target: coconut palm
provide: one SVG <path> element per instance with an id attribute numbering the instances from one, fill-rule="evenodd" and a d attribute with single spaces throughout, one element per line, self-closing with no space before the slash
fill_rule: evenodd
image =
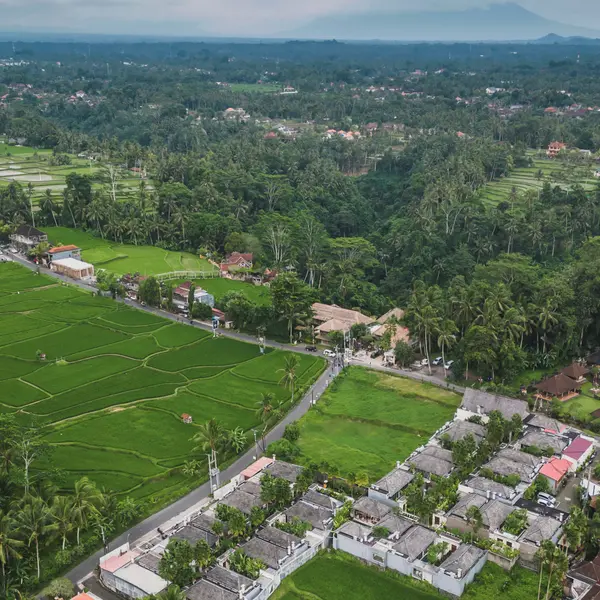
<path id="1" fill-rule="evenodd" d="M 543 330 L 543 347 L 542 352 L 546 354 L 547 334 L 558 321 L 557 313 L 555 311 L 550 301 L 547 301 L 546 305 L 542 307 L 538 315 L 538 326 Z"/>
<path id="2" fill-rule="evenodd" d="M 438 335 L 437 342 L 441 350 L 444 369 L 446 370 L 445 349 L 450 347 L 455 343 L 457 330 L 456 324 L 451 319 L 446 319 L 441 324 L 437 331 Z"/>
<path id="3" fill-rule="evenodd" d="M 247 438 L 245 433 L 243 429 L 239 426 L 229 432 L 228 437 L 228 442 L 232 449 L 238 454 L 246 447 L 247 443 Z"/>
<path id="4" fill-rule="evenodd" d="M 51 509 L 51 515 L 57 526 L 57 530 L 62 539 L 62 549 L 65 549 L 68 534 L 72 532 L 74 528 L 73 517 L 73 503 L 70 497 L 66 496 L 55 496 Z"/>
<path id="5" fill-rule="evenodd" d="M 4 592 L 6 592 L 6 565 L 11 557 L 19 561 L 23 557 L 19 552 L 19 548 L 24 546 L 24 542 L 18 539 L 18 529 L 17 524 L 11 514 L 0 511 L 0 563 L 2 570 L 2 579 L 4 587 Z"/>
<path id="6" fill-rule="evenodd" d="M 158 599 L 163 600 L 186 600 L 186 593 L 181 590 L 178 585 L 170 585 L 167 589 L 161 592 L 157 597 Z"/>
<path id="7" fill-rule="evenodd" d="M 224 437 L 224 431 L 221 425 L 214 418 L 199 426 L 198 432 L 190 439 L 197 444 L 197 448 L 203 452 L 216 452 L 222 445 Z"/>
<path id="8" fill-rule="evenodd" d="M 18 516 L 19 525 L 27 541 L 28 546 L 35 545 L 36 555 L 37 578 L 40 579 L 40 566 L 39 545 L 42 538 L 51 533 L 57 529 L 57 525 L 53 522 L 49 508 L 41 498 L 35 497 L 29 497 Z"/>
<path id="9" fill-rule="evenodd" d="M 87 526 L 89 519 L 93 513 L 97 511 L 97 504 L 100 500 L 100 493 L 95 486 L 86 476 L 75 482 L 74 491 L 72 496 L 73 508 L 73 517 L 76 525 L 77 539 L 77 546 L 80 542 L 80 531 Z"/>
<path id="10" fill-rule="evenodd" d="M 483 519 L 482 514 L 478 506 L 473 505 L 467 510 L 465 515 L 467 521 L 471 526 L 472 529 L 471 542 L 473 541 L 473 536 L 478 534 L 477 533 L 483 524 Z"/>
<path id="11" fill-rule="evenodd" d="M 300 362 L 298 356 L 295 354 L 291 354 L 285 358 L 285 366 L 277 372 L 282 372 L 283 376 L 280 380 L 279 384 L 284 386 L 286 389 L 290 389 L 291 393 L 291 402 L 294 403 L 294 396 L 297 379 L 297 369 Z"/>
<path id="12" fill-rule="evenodd" d="M 261 393 L 261 399 L 257 403 L 256 416 L 261 422 L 263 424 L 263 428 L 261 436 L 262 441 L 263 451 L 265 450 L 265 436 L 269 421 L 272 416 L 275 409 L 273 402 L 274 400 L 274 394 L 270 393 Z"/>

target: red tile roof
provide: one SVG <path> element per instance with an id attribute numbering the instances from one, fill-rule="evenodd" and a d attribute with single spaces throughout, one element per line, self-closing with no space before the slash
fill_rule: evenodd
<path id="1" fill-rule="evenodd" d="M 80 248 L 75 245 L 66 245 L 62 246 L 58 246 L 51 249 L 47 252 L 50 254 L 58 253 L 66 251 L 79 250 L 79 249 Z"/>
<path id="2" fill-rule="evenodd" d="M 563 455 L 571 458 L 576 461 L 580 459 L 586 452 L 592 444 L 592 442 L 581 437 L 577 437 L 563 452 Z"/>
<path id="3" fill-rule="evenodd" d="M 261 471 L 266 467 L 274 462 L 272 458 L 266 457 L 261 457 L 256 461 L 241 472 L 241 474 L 244 479 L 248 479 L 255 475 Z"/>
<path id="4" fill-rule="evenodd" d="M 556 482 L 560 482 L 570 468 L 571 464 L 568 460 L 564 459 L 553 459 L 541 467 L 540 473 L 551 479 Z"/>

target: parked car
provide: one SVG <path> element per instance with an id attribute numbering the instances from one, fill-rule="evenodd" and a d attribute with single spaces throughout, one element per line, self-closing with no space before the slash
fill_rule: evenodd
<path id="1" fill-rule="evenodd" d="M 448 370 L 449 369 L 451 368 L 454 362 L 453 360 L 448 360 L 444 366 L 444 368 Z"/>
<path id="2" fill-rule="evenodd" d="M 332 358 L 336 356 L 335 352 L 329 349 L 325 349 L 323 352 L 323 355 L 328 357 L 332 357 Z"/>
<path id="3" fill-rule="evenodd" d="M 539 505 L 551 508 L 554 508 L 556 503 L 545 499 L 546 498 L 539 498 L 537 502 Z"/>
<path id="4" fill-rule="evenodd" d="M 443 359 L 441 356 L 436 358 L 432 361 L 432 365 L 434 366 L 438 366 L 443 364 Z"/>
<path id="5" fill-rule="evenodd" d="M 548 503 L 544 505 L 550 506 L 554 506 L 556 503 L 556 499 L 552 496 L 551 495 L 546 493 L 542 492 L 538 493 L 538 503 L 542 503 L 542 501 L 546 503 Z"/>
<path id="6" fill-rule="evenodd" d="M 413 363 L 412 363 L 410 367 L 411 370 L 418 370 L 422 369 L 424 365 L 423 366 L 422 361 L 417 361 Z"/>
<path id="7" fill-rule="evenodd" d="M 309 352 L 317 352 L 317 347 L 313 345 L 309 345 L 305 347 L 305 350 Z"/>
<path id="8" fill-rule="evenodd" d="M 376 358 L 382 355 L 384 350 L 378 349 L 376 350 L 370 354 L 370 358 Z"/>
<path id="9" fill-rule="evenodd" d="M 425 367 L 429 365 L 429 362 L 427 358 L 425 358 L 421 360 L 420 363 L 422 367 Z"/>
<path id="10" fill-rule="evenodd" d="M 17 251 L 16 248 L 12 247 L 10 247 L 9 249 L 9 253 L 10 252 L 14 254 L 18 252 Z"/>

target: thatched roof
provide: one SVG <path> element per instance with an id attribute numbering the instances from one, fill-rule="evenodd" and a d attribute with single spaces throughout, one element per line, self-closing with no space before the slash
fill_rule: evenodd
<path id="1" fill-rule="evenodd" d="M 572 392 L 577 390 L 579 386 L 575 380 L 562 373 L 561 373 L 545 379 L 535 386 L 538 390 L 552 396 L 561 396 L 569 392 Z"/>
<path id="2" fill-rule="evenodd" d="M 572 379 L 576 380 L 584 376 L 589 373 L 589 369 L 588 369 L 583 365 L 574 361 L 572 364 L 562 370 L 561 373 Z"/>

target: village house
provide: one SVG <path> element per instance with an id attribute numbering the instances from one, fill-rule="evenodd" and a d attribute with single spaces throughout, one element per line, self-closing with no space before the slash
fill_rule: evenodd
<path id="1" fill-rule="evenodd" d="M 536 399 L 550 401 L 554 398 L 558 398 L 563 402 L 579 395 L 579 390 L 582 385 L 562 372 L 547 378 L 534 386 L 538 391 L 535 395 Z"/>
<path id="2" fill-rule="evenodd" d="M 552 418 L 546 415 L 535 413 L 524 419 L 523 423 L 530 428 L 534 427 L 548 433 L 558 435 L 563 433 L 567 430 L 567 426 Z"/>
<path id="3" fill-rule="evenodd" d="M 50 261 L 63 259 L 68 258 L 81 259 L 81 249 L 74 245 L 65 245 L 51 248 L 48 252 L 48 256 Z"/>
<path id="4" fill-rule="evenodd" d="M 493 394 L 473 388 L 466 388 L 461 405 L 457 411 L 456 415 L 458 419 L 467 420 L 472 416 L 479 415 L 484 423 L 487 422 L 489 413 L 493 411 L 499 411 L 506 420 L 510 420 L 513 415 L 517 414 L 523 419 L 529 415 L 528 406 L 526 401 Z"/>
<path id="5" fill-rule="evenodd" d="M 549 485 L 551 493 L 556 493 L 560 488 L 560 486 L 570 469 L 571 463 L 565 459 L 554 458 L 542 466 L 540 470 L 540 475 L 545 477 Z"/>
<path id="6" fill-rule="evenodd" d="M 176 287 L 173 291 L 173 303 L 177 308 L 184 309 L 188 309 L 189 299 L 189 293 L 193 282 L 187 281 Z M 194 287 L 194 303 L 206 304 L 211 307 L 214 307 L 215 301 L 214 296 L 202 288 L 200 287 Z"/>
<path id="7" fill-rule="evenodd" d="M 260 596 L 263 591 L 259 583 L 235 572 L 218 565 L 210 569 L 200 581 L 196 583 L 185 591 L 187 600 L 254 600 Z"/>
<path id="8" fill-rule="evenodd" d="M 571 464 L 570 471 L 575 471 L 587 462 L 595 450 L 595 442 L 590 438 L 586 436 L 580 435 L 573 440 L 565 449 L 562 453 L 562 458 L 568 460 Z"/>
<path id="9" fill-rule="evenodd" d="M 23 224 L 18 226 L 14 233 L 12 233 L 9 237 L 11 243 L 15 248 L 21 252 L 26 253 L 33 248 L 42 242 L 47 242 L 48 238 L 47 234 L 29 225 Z"/>
<path id="10" fill-rule="evenodd" d="M 90 279 L 94 277 L 94 267 L 92 264 L 73 258 L 65 258 L 61 259 L 53 259 L 49 267 L 54 271 L 58 273 L 77 280 Z"/>
<path id="11" fill-rule="evenodd" d="M 548 451 L 551 455 L 555 455 L 559 456 L 564 449 L 569 443 L 569 439 L 562 436 L 546 433 L 533 428 L 527 430 L 525 434 L 517 443 L 514 447 L 523 448 L 529 448 Z"/>
<path id="12" fill-rule="evenodd" d="M 414 479 L 414 475 L 409 471 L 401 468 L 400 463 L 397 462 L 396 468 L 373 484 L 371 484 L 368 490 L 368 497 L 382 504 L 388 505 L 393 508 L 398 506 L 401 510 L 405 510 L 406 502 L 401 494 L 402 490 Z"/>
<path id="13" fill-rule="evenodd" d="M 253 265 L 253 253 L 244 253 L 234 252 L 229 255 L 226 258 L 220 265 L 220 270 L 222 274 L 227 275 L 235 274 L 237 272 L 241 269 L 252 269 Z"/>
<path id="14" fill-rule="evenodd" d="M 451 451 L 442 448 L 434 445 L 428 445 L 421 449 L 417 449 L 406 461 L 406 463 L 423 474 L 426 479 L 431 479 L 432 474 L 441 477 L 447 477 L 454 469 L 454 465 Z"/>
<path id="15" fill-rule="evenodd" d="M 588 375 L 590 371 L 586 366 L 578 362 L 573 362 L 572 364 L 562 370 L 561 373 L 573 380 L 578 384 L 583 385 L 586 381 L 586 375 Z"/>
<path id="16" fill-rule="evenodd" d="M 595 558 L 590 561 L 584 561 L 577 565 L 567 573 L 566 578 L 567 582 L 566 587 L 567 593 L 567 597 L 573 600 L 600 600 L 600 553 Z"/>
<path id="17" fill-rule="evenodd" d="M 335 331 L 346 332 L 355 324 L 361 324 L 368 325 L 372 323 L 373 319 L 364 315 L 358 311 L 342 308 L 336 305 L 329 305 L 317 302 L 312 304 L 313 318 L 316 338 L 327 343 L 329 334 Z"/>
<path id="18" fill-rule="evenodd" d="M 563 149 L 564 151 L 567 147 L 566 143 L 555 141 L 550 143 L 547 149 L 546 154 L 548 158 L 556 158 Z"/>

